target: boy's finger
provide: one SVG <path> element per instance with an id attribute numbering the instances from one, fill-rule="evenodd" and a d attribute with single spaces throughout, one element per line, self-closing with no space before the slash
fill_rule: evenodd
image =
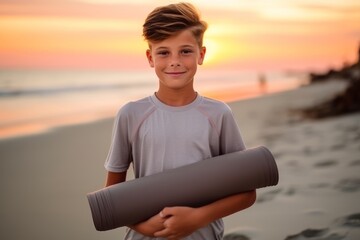
<path id="1" fill-rule="evenodd" d="M 165 218 L 166 218 L 173 215 L 172 212 L 172 208 L 167 207 L 165 208 L 159 213 L 160 217 Z"/>
<path id="2" fill-rule="evenodd" d="M 159 214 L 161 218 L 166 218 L 170 216 L 170 215 L 165 212 L 164 211 L 163 209 Z"/>
<path id="3" fill-rule="evenodd" d="M 154 233 L 155 238 L 156 237 L 160 237 L 165 238 L 170 236 L 170 233 L 168 229 L 166 228 L 164 229 Z"/>

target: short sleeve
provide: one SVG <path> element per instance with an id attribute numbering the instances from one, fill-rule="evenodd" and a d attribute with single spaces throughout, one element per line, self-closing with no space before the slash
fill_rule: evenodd
<path id="1" fill-rule="evenodd" d="M 221 123 L 220 140 L 220 144 L 221 154 L 224 154 L 243 150 L 246 148 L 243 140 L 238 126 L 235 120 L 232 112 L 230 108 L 228 106 L 228 110 L 223 113 L 222 121 Z"/>
<path id="2" fill-rule="evenodd" d="M 118 113 L 115 119 L 113 129 L 111 142 L 109 151 L 104 166 L 107 171 L 114 172 L 122 172 L 127 171 L 132 160 L 131 148 L 130 139 L 130 131 L 129 120 L 128 107 L 126 104 Z"/>

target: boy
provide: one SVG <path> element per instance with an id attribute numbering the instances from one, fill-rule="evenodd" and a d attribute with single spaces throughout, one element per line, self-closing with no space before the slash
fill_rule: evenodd
<path id="1" fill-rule="evenodd" d="M 149 14 L 143 26 L 143 34 L 149 45 L 146 55 L 150 66 L 154 68 L 159 80 L 158 90 L 153 95 L 137 101 L 126 104 L 119 112 L 116 118 L 111 147 L 104 167 L 108 170 L 106 186 L 122 182 L 126 180 L 126 171 L 132 161 L 134 167 L 135 177 L 142 177 L 202 160 L 215 156 L 245 149 L 245 147 L 231 111 L 225 103 L 200 96 L 194 89 L 193 84 L 197 66 L 202 64 L 206 53 L 206 48 L 202 46 L 203 35 L 207 27 L 206 23 L 200 20 L 199 15 L 196 10 L 191 4 L 179 3 L 157 8 Z M 171 239 L 203 240 L 222 239 L 223 233 L 223 223 L 221 218 L 249 207 L 254 203 L 256 197 L 255 190 L 227 197 L 202 207 L 194 208 L 181 206 L 164 208 L 160 213 L 141 223 L 129 227 L 125 239 Z"/>

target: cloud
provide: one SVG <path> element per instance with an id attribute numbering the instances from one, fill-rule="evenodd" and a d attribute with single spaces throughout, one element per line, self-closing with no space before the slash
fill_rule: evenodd
<path id="1" fill-rule="evenodd" d="M 82 2 L 65 0 L 61 1 L 57 0 L 46 1 L 38 0 L 30 0 L 0 1 L 0 15 L 3 16 L 13 15 L 20 16 L 18 15 L 33 16 L 60 16 L 73 17 L 96 18 L 115 18 L 138 19 L 143 19 L 151 9 L 146 7 L 140 8 L 138 6 L 130 4 L 122 4 L 112 5 L 102 4 L 96 5 L 88 3 Z"/>

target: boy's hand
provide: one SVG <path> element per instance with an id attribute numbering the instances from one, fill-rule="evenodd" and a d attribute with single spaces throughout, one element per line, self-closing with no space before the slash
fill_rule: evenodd
<path id="1" fill-rule="evenodd" d="M 178 239 L 183 238 L 189 235 L 198 229 L 208 224 L 204 218 L 199 208 L 181 207 L 166 207 L 159 214 L 162 218 L 164 222 L 163 223 L 164 229 L 159 231 L 154 234 L 155 237 L 161 237 L 169 239 Z"/>
<path id="2" fill-rule="evenodd" d="M 163 218 L 158 214 L 154 216 L 143 222 L 136 224 L 137 225 L 127 226 L 129 227 L 137 232 L 141 233 L 143 235 L 150 237 L 154 237 L 154 234 L 159 231 L 164 230 L 164 223 L 165 219 Z"/>

